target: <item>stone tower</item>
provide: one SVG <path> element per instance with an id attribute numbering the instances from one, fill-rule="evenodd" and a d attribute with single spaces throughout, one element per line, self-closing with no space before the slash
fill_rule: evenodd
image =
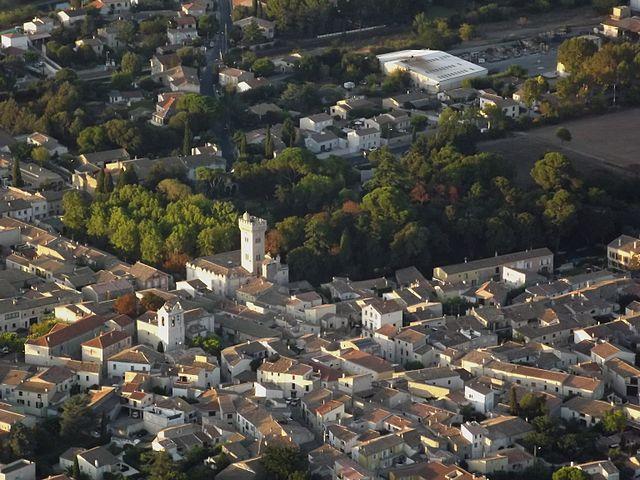
<path id="1" fill-rule="evenodd" d="M 267 220 L 252 216 L 245 212 L 239 220 L 239 227 L 241 234 L 241 266 L 246 270 L 255 275 L 259 275 L 261 271 L 261 265 L 265 257 L 265 236 L 267 228 Z"/>

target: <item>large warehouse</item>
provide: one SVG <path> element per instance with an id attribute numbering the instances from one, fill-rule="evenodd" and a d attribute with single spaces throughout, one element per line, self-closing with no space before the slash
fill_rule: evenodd
<path id="1" fill-rule="evenodd" d="M 377 56 L 383 71 L 388 74 L 398 69 L 407 70 L 410 74 L 414 85 L 433 93 L 454 88 L 460 87 L 465 79 L 486 76 L 489 71 L 485 68 L 442 51 L 424 49 L 426 50 L 406 50 L 388 53 Z"/>

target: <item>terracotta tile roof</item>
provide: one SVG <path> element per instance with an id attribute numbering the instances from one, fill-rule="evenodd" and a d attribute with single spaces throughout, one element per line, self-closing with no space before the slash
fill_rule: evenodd
<path id="1" fill-rule="evenodd" d="M 64 326 L 64 324 L 58 324 L 52 328 L 50 332 L 38 338 L 26 340 L 26 344 L 51 348 L 60 345 L 85 334 L 104 325 L 105 321 L 104 317 L 97 315 L 90 315 L 71 324 Z"/>
<path id="2" fill-rule="evenodd" d="M 103 349 L 113 345 L 128 338 L 130 336 L 128 334 L 122 331 L 115 330 L 111 330 L 96 337 L 86 342 L 82 343 L 83 348 L 85 345 L 86 347 Z"/>
<path id="3" fill-rule="evenodd" d="M 592 348 L 591 352 L 602 358 L 606 359 L 611 356 L 614 355 L 620 351 L 620 349 L 614 345 L 608 342 L 604 342 L 598 344 Z"/>
<path id="4" fill-rule="evenodd" d="M 344 407 L 344 404 L 342 402 L 335 400 L 330 400 L 322 404 L 315 408 L 315 412 L 319 415 L 323 416 L 341 407 Z"/>

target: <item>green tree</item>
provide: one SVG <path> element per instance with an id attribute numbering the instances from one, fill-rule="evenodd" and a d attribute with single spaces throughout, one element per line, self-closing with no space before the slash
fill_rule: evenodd
<path id="1" fill-rule="evenodd" d="M 192 142 L 192 136 L 189 119 L 187 117 L 184 127 L 183 139 L 182 150 L 183 155 L 187 156 L 191 154 Z"/>
<path id="2" fill-rule="evenodd" d="M 78 444 L 78 440 L 86 439 L 91 431 L 95 428 L 96 424 L 92 409 L 89 406 L 89 398 L 85 395 L 73 395 L 63 404 L 62 411 L 60 415 L 60 435 L 67 440 Z"/>
<path id="3" fill-rule="evenodd" d="M 405 370 L 416 370 L 424 368 L 424 365 L 419 361 L 410 361 L 405 364 Z"/>
<path id="4" fill-rule="evenodd" d="M 74 455 L 74 461 L 71 472 L 72 478 L 77 480 L 81 478 L 81 472 L 79 466 L 78 457 Z"/>
<path id="5" fill-rule="evenodd" d="M 295 125 L 293 121 L 289 116 L 283 121 L 282 132 L 282 140 L 287 147 L 292 147 L 295 145 L 297 136 L 296 129 Z"/>
<path id="6" fill-rule="evenodd" d="M 179 471 L 178 466 L 172 460 L 168 453 L 164 452 L 153 452 L 153 455 L 151 463 L 148 468 L 148 480 L 186 480 L 187 478 L 185 474 Z"/>
<path id="7" fill-rule="evenodd" d="M 141 224 L 140 233 L 140 255 L 142 260 L 156 266 L 162 262 L 164 255 L 164 240 L 157 226 L 148 221 L 145 225 Z"/>
<path id="8" fill-rule="evenodd" d="M 198 251 L 200 255 L 210 255 L 232 250 L 235 245 L 235 240 L 237 236 L 237 228 L 233 225 L 227 225 L 223 226 L 217 226 L 204 228 L 198 235 L 197 240 Z"/>
<path id="9" fill-rule="evenodd" d="M 518 413 L 521 417 L 532 420 L 538 417 L 547 415 L 547 410 L 544 396 L 528 392 L 520 398 Z"/>
<path id="10" fill-rule="evenodd" d="M 193 193 L 190 187 L 179 180 L 172 178 L 168 178 L 159 182 L 156 188 L 161 193 L 166 196 L 167 200 L 174 202 L 182 199 L 186 199 Z"/>
<path id="11" fill-rule="evenodd" d="M 111 76 L 111 88 L 118 90 L 126 90 L 130 89 L 133 79 L 133 75 L 130 73 L 122 71 L 118 72 L 114 72 Z"/>
<path id="12" fill-rule="evenodd" d="M 129 259 L 136 258 L 139 250 L 139 239 L 138 224 L 134 219 L 130 218 L 120 209 L 117 209 L 112 212 L 109 222 L 110 233 L 109 240 L 111 245 L 122 255 Z"/>
<path id="13" fill-rule="evenodd" d="M 71 190 L 64 193 L 62 201 L 63 212 L 62 223 L 75 235 L 84 233 L 89 212 L 88 205 L 82 192 L 75 190 Z"/>
<path id="14" fill-rule="evenodd" d="M 472 25 L 467 23 L 463 23 L 459 28 L 458 34 L 463 41 L 468 41 L 472 39 L 475 35 L 475 27 Z"/>
<path id="15" fill-rule="evenodd" d="M 12 182 L 13 186 L 17 188 L 21 188 L 24 186 L 24 182 L 22 178 L 21 170 L 20 165 L 20 160 L 17 158 L 15 158 L 12 165 Z"/>
<path id="16" fill-rule="evenodd" d="M 275 66 L 273 62 L 269 59 L 265 57 L 257 59 L 253 64 L 251 68 L 255 75 L 261 77 L 265 77 L 269 76 L 273 74 L 275 70 Z"/>
<path id="17" fill-rule="evenodd" d="M 216 34 L 220 30 L 220 26 L 218 20 L 214 14 L 206 14 L 198 18 L 198 23 L 197 25 L 199 34 L 203 36 L 209 37 Z"/>
<path id="18" fill-rule="evenodd" d="M 566 128 L 564 127 L 560 127 L 556 130 L 555 134 L 557 138 L 561 140 L 562 143 L 569 142 L 572 140 L 572 135 L 570 131 Z"/>
<path id="19" fill-rule="evenodd" d="M 94 152 L 103 150 L 109 146 L 109 140 L 107 137 L 105 129 L 101 126 L 91 126 L 82 130 L 78 136 L 77 141 L 78 146 L 81 152 L 86 153 Z"/>
<path id="20" fill-rule="evenodd" d="M 555 190 L 568 187 L 571 183 L 574 175 L 572 164 L 565 156 L 557 152 L 548 152 L 542 159 L 537 161 L 531 171 L 531 176 L 536 183 L 545 190 Z"/>
<path id="21" fill-rule="evenodd" d="M 591 478 L 589 474 L 578 468 L 570 466 L 565 466 L 554 472 L 552 476 L 552 480 L 588 480 Z"/>
<path id="22" fill-rule="evenodd" d="M 135 168 L 131 165 L 127 165 L 122 173 L 121 172 L 118 178 L 118 188 L 119 188 L 125 185 L 137 185 L 139 182 L 137 174 Z"/>
<path id="23" fill-rule="evenodd" d="M 49 151 L 45 148 L 40 146 L 35 148 L 31 151 L 31 155 L 34 161 L 40 165 L 43 166 L 50 160 L 50 156 Z"/>
<path id="24" fill-rule="evenodd" d="M 622 409 L 611 409 L 605 413 L 602 420 L 605 430 L 610 433 L 622 433 L 625 429 L 627 425 L 627 419 L 625 414 Z"/>
<path id="25" fill-rule="evenodd" d="M 541 76 L 530 78 L 525 81 L 522 88 L 522 99 L 530 108 L 535 102 L 539 102 L 544 94 L 548 92 L 549 88 L 547 80 Z"/>
<path id="26" fill-rule="evenodd" d="M 297 472 L 307 472 L 307 461 L 305 456 L 301 453 L 299 449 L 285 446 L 274 445 L 266 447 L 262 456 L 261 461 L 269 476 L 275 480 L 287 480 Z"/>
<path id="27" fill-rule="evenodd" d="M 104 177 L 103 186 L 103 192 L 105 193 L 109 193 L 113 192 L 114 188 L 114 184 L 111 172 L 108 169 L 105 173 Z"/>
<path id="28" fill-rule="evenodd" d="M 271 126 L 269 125 L 268 124 L 265 136 L 264 147 L 264 155 L 266 159 L 272 159 L 274 155 L 273 139 L 272 137 L 271 130 Z"/>
<path id="29" fill-rule="evenodd" d="M 18 458 L 23 458 L 32 459 L 35 453 L 36 445 L 36 438 L 33 431 L 22 423 L 18 423 L 11 428 L 8 441 L 8 447 L 13 455 Z"/>
<path id="30" fill-rule="evenodd" d="M 516 386 L 512 385 L 510 389 L 509 400 L 509 404 L 510 414 L 513 415 L 518 415 L 519 413 L 519 403 L 517 397 L 517 393 Z"/>
<path id="31" fill-rule="evenodd" d="M 561 189 L 554 193 L 552 197 L 545 202 L 543 215 L 557 237 L 556 238 L 569 236 L 576 225 L 578 217 L 578 206 L 573 196 L 567 190 Z"/>
<path id="32" fill-rule="evenodd" d="M 595 42 L 585 37 L 574 37 L 565 41 L 559 46 L 557 56 L 558 63 L 562 64 L 566 72 L 573 74 L 575 74 L 581 71 L 583 64 L 597 52 L 598 48 Z"/>
<path id="33" fill-rule="evenodd" d="M 103 168 L 101 168 L 98 172 L 96 178 L 96 186 L 95 193 L 99 195 L 100 194 L 105 193 L 104 189 L 105 183 L 105 173 Z"/>
<path id="34" fill-rule="evenodd" d="M 120 67 L 122 72 L 132 76 L 136 76 L 140 74 L 142 67 L 142 58 L 137 54 L 133 52 L 128 51 L 123 54 Z"/>

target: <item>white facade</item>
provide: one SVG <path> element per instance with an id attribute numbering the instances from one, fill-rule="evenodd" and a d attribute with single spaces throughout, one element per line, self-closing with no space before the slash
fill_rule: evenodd
<path id="1" fill-rule="evenodd" d="M 299 123 L 300 129 L 312 131 L 319 133 L 325 129 L 333 125 L 333 118 L 329 115 L 325 113 L 318 113 L 320 114 L 313 115 L 306 117 L 301 118 Z"/>
<path id="2" fill-rule="evenodd" d="M 362 323 L 363 329 L 369 332 L 370 336 L 373 336 L 373 332 L 385 325 L 392 325 L 397 328 L 402 327 L 403 315 L 402 309 L 399 305 L 396 310 L 390 310 L 383 308 L 376 303 L 365 306 L 362 310 Z"/>
<path id="3" fill-rule="evenodd" d="M 15 33 L 9 33 L 1 35 L 2 48 L 11 48 L 9 47 L 17 48 L 21 50 L 28 50 L 28 39 L 27 35 Z"/>
<path id="4" fill-rule="evenodd" d="M 361 150 L 368 150 L 380 147 L 380 141 L 381 135 L 380 130 L 373 128 L 364 128 L 364 129 L 348 131 L 347 135 L 348 147 L 350 151 L 355 152 Z"/>
<path id="5" fill-rule="evenodd" d="M 166 303 L 158 310 L 155 321 L 149 322 L 141 320 L 137 321 L 138 335 L 139 342 L 144 343 L 155 349 L 162 343 L 163 349 L 166 352 L 182 348 L 185 346 L 186 330 L 184 316 L 184 310 L 178 301 L 172 304 Z"/>

